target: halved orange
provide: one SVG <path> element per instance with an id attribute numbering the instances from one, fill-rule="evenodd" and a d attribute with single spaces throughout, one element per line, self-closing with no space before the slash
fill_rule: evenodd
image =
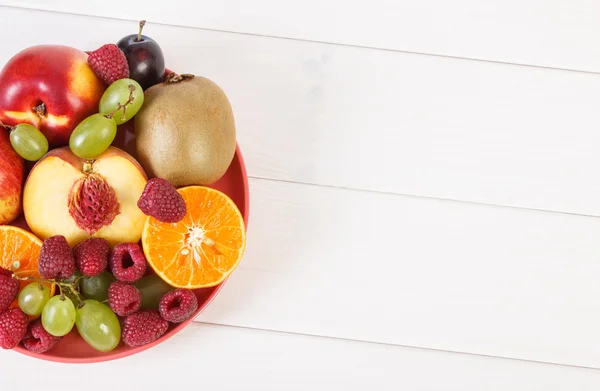
<path id="1" fill-rule="evenodd" d="M 7 225 L 0 225 L 0 267 L 13 272 L 20 277 L 27 277 L 42 278 L 38 271 L 38 261 L 42 245 L 42 241 L 37 237 L 31 233 L 18 227 Z M 55 284 L 44 283 L 50 288 L 51 297 L 55 292 Z M 32 282 L 30 281 L 22 281 L 20 283 L 20 289 Z M 16 305 L 16 301 L 12 303 L 12 307 Z"/>
<path id="2" fill-rule="evenodd" d="M 188 186 L 178 189 L 186 204 L 187 212 L 183 219 L 176 223 L 164 223 L 153 217 L 148 217 L 142 233 L 142 246 L 148 263 L 163 280 L 174 287 L 193 289 L 210 287 L 220 284 L 237 268 L 245 249 L 246 241 L 246 233 L 243 217 L 234 202 L 225 194 L 215 189 L 202 186 Z"/>

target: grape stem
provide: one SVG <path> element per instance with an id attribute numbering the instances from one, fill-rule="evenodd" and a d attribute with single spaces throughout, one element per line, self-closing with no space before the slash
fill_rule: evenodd
<path id="1" fill-rule="evenodd" d="M 43 283 L 54 284 L 58 286 L 61 292 L 60 296 L 63 298 L 64 296 L 64 289 L 68 289 L 78 301 L 78 308 L 81 308 L 83 305 L 83 299 L 77 288 L 75 287 L 76 285 L 82 277 L 78 277 L 73 283 L 69 283 L 51 280 L 40 279 L 28 276 L 24 277 L 18 276 L 15 272 L 11 275 L 14 279 L 22 281 L 31 281 Z"/>
<path id="2" fill-rule="evenodd" d="M 0 126 L 5 128 L 6 129 L 10 132 L 10 131 L 14 130 L 15 127 L 14 126 L 6 125 L 0 121 Z"/>
<path id="3" fill-rule="evenodd" d="M 141 20 L 139 23 L 139 28 L 138 35 L 136 40 L 137 42 L 141 41 L 142 30 L 145 25 L 146 21 L 145 20 Z"/>
<path id="4" fill-rule="evenodd" d="M 134 98 L 133 94 L 136 88 L 133 84 L 129 84 L 128 88 L 130 92 L 129 97 L 125 104 L 121 104 L 119 101 L 117 104 L 117 108 L 111 113 L 105 115 L 106 118 L 111 119 L 115 116 L 120 109 L 123 109 L 122 120 L 123 121 L 127 120 L 126 119 L 126 110 L 127 106 L 134 102 Z"/>

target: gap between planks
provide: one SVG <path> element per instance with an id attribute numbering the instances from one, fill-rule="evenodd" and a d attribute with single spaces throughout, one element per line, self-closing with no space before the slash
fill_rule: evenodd
<path id="1" fill-rule="evenodd" d="M 336 46 L 354 48 L 400 53 L 421 56 L 427 56 L 450 59 L 479 62 L 531 68 L 588 74 L 600 75 L 600 72 L 578 69 L 547 66 L 505 61 L 481 59 L 479 58 L 448 55 L 433 53 L 388 48 L 382 47 L 325 41 L 271 35 L 209 28 L 205 28 L 188 25 L 180 25 L 162 22 L 152 22 L 152 24 L 164 26 L 197 30 L 221 33 L 255 37 L 276 39 Z M 34 8 L 34 7 L 1 4 L 0 7 L 39 12 L 44 12 L 87 17 L 93 18 L 125 21 L 138 23 L 139 20 L 124 18 L 111 17 L 100 15 L 95 15 L 77 12 L 71 12 L 56 10 Z"/>
<path id="2" fill-rule="evenodd" d="M 194 320 L 190 325 L 199 326 L 205 325 L 267 333 L 273 333 L 285 335 L 316 338 L 334 341 L 341 341 L 359 344 L 363 344 L 392 347 L 410 350 L 462 355 L 474 357 L 497 359 L 518 362 L 522 362 L 540 364 L 561 367 L 599 371 L 600 367 L 584 366 L 580 365 L 556 363 L 555 362 L 524 359 L 505 356 L 490 355 L 432 348 L 381 342 L 330 336 L 306 333 L 286 331 L 273 329 L 259 328 L 218 323 Z"/>
<path id="3" fill-rule="evenodd" d="M 581 217 L 594 218 L 600 218 L 600 215 L 587 214 L 554 210 L 534 208 L 481 202 L 464 200 L 449 198 L 444 198 L 429 196 L 414 194 L 402 193 L 372 189 L 347 187 L 306 182 L 273 178 L 261 177 L 248 174 L 248 178 L 254 180 L 285 183 L 293 185 L 298 185 L 342 190 L 395 196 L 429 200 L 436 201 L 450 202 L 464 204 L 479 206 L 487 206 L 497 208 L 506 208 L 516 210 L 531 211 Z"/>

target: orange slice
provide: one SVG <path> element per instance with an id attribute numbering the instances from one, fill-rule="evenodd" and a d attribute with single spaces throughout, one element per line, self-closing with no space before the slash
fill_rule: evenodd
<path id="1" fill-rule="evenodd" d="M 42 241 L 34 235 L 20 228 L 8 225 L 0 225 L 0 267 L 11 271 L 20 277 L 28 277 L 41 278 L 38 269 L 38 260 L 42 245 Z M 44 283 L 50 288 L 51 297 L 55 292 L 55 284 Z M 20 289 L 32 282 L 30 281 L 20 281 Z M 12 307 L 16 305 L 16 301 L 12 303 Z"/>
<path id="2" fill-rule="evenodd" d="M 163 280 L 174 287 L 191 289 L 211 287 L 220 284 L 237 268 L 245 249 L 246 235 L 243 217 L 234 202 L 226 195 L 218 190 L 201 186 L 189 186 L 178 189 L 185 202 L 187 210 L 186 216 L 178 223 L 164 223 L 152 217 L 148 217 L 142 233 L 142 246 L 148 263 Z"/>

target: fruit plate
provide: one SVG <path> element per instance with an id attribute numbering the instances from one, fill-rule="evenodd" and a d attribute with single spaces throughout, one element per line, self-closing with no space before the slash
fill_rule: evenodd
<path id="1" fill-rule="evenodd" d="M 40 354 L 30 352 L 21 345 L 13 349 L 20 353 L 39 359 L 50 361 L 66 363 L 90 363 L 114 360 L 139 353 L 163 342 L 176 334 L 184 328 L 207 307 L 218 293 L 227 279 L 215 287 L 193 290 L 197 297 L 199 306 L 193 317 L 179 324 L 170 324 L 168 331 L 161 337 L 153 342 L 140 347 L 130 348 L 121 343 L 117 348 L 108 353 L 104 353 L 96 350 L 86 343 L 79 335 L 75 328 L 67 335 L 50 351 Z M 240 148 L 238 143 L 235 155 L 225 175 L 210 187 L 220 190 L 231 198 L 242 214 L 247 229 L 249 214 L 249 190 L 246 169 Z M 135 132 L 132 120 L 118 127 L 118 133 L 113 145 L 124 150 L 137 159 L 135 144 Z M 22 228 L 29 230 L 22 214 L 13 224 Z M 28 172 L 34 164 L 29 163 L 26 168 Z"/>

